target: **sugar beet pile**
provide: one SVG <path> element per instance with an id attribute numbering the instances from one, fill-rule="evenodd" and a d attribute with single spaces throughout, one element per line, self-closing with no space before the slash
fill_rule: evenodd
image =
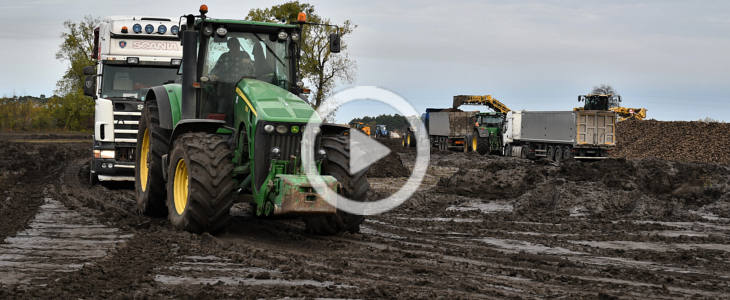
<path id="1" fill-rule="evenodd" d="M 617 146 L 611 155 L 615 157 L 624 157 L 630 159 L 655 158 L 685 162 L 701 162 L 726 164 L 730 163 L 730 155 L 728 151 L 730 147 L 730 124 L 726 123 L 706 122 L 691 122 L 675 121 L 667 122 L 650 120 L 644 121 L 625 121 L 617 124 L 617 133 L 618 137 Z"/>

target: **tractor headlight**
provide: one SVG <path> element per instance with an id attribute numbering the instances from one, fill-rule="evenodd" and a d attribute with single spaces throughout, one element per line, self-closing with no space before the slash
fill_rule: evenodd
<path id="1" fill-rule="evenodd" d="M 302 88 L 304 87 L 304 85 L 303 81 L 297 81 L 296 84 L 297 87 Z"/>
<path id="2" fill-rule="evenodd" d="M 286 40 L 288 37 L 288 36 L 287 32 L 283 31 L 282 31 L 278 33 L 278 39 L 284 41 L 282 40 Z"/>
<path id="3" fill-rule="evenodd" d="M 280 153 L 280 148 L 276 147 L 274 147 L 271 149 L 271 153 L 276 156 L 278 156 Z"/>
<path id="4" fill-rule="evenodd" d="M 296 42 L 297 41 L 298 41 L 300 36 L 299 35 L 298 33 L 292 33 L 291 35 L 291 39 Z"/>
<path id="5" fill-rule="evenodd" d="M 290 129 L 291 133 L 295 134 L 299 133 L 300 129 L 300 127 L 296 125 L 292 125 Z"/>
<path id="6" fill-rule="evenodd" d="M 223 27 L 218 27 L 220 28 L 216 29 L 216 34 L 220 37 L 225 37 L 227 33 L 227 29 Z"/>
<path id="7" fill-rule="evenodd" d="M 323 149 L 319 149 L 318 152 L 317 152 L 320 157 L 324 157 L 326 155 L 326 151 Z"/>
<path id="8" fill-rule="evenodd" d="M 269 124 L 266 124 L 264 127 L 264 131 L 268 133 L 272 133 L 274 130 L 275 129 L 273 125 Z"/>
<path id="9" fill-rule="evenodd" d="M 288 132 L 288 127 L 285 125 L 279 125 L 275 127 L 277 128 L 276 129 L 277 133 L 282 134 L 284 134 Z"/>

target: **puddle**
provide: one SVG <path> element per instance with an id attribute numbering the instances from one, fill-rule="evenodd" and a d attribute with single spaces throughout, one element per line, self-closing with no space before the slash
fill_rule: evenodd
<path id="1" fill-rule="evenodd" d="M 486 214 L 493 213 L 505 212 L 509 213 L 514 210 L 513 204 L 505 202 L 499 201 L 493 201 L 485 203 L 484 202 L 470 201 L 472 202 L 465 203 L 461 205 L 455 206 L 451 206 L 445 209 L 448 211 L 479 211 Z"/>
<path id="2" fill-rule="evenodd" d="M 573 251 L 562 247 L 550 247 L 525 241 L 484 237 L 486 238 L 473 239 L 497 247 L 505 251 L 502 252 L 516 253 L 523 252 L 534 254 L 568 255 L 582 255 L 587 253 Z"/>
<path id="3" fill-rule="evenodd" d="M 0 283 L 9 284 L 24 284 L 47 278 L 52 272 L 74 272 L 95 259 L 104 257 L 108 252 L 119 244 L 132 237 L 132 234 L 123 234 L 117 229 L 98 224 L 95 220 L 82 216 L 76 212 L 68 209 L 60 202 L 50 198 L 44 198 L 44 204 L 39 207 L 38 212 L 26 230 L 19 232 L 15 236 L 6 238 L 0 246 Z"/>
<path id="4" fill-rule="evenodd" d="M 157 269 L 158 274 L 154 276 L 155 281 L 168 285 L 187 285 L 194 284 L 198 285 L 215 284 L 238 285 L 261 285 L 284 286 L 308 286 L 326 288 L 355 288 L 354 286 L 346 285 L 328 281 L 320 281 L 305 279 L 283 279 L 281 271 L 249 266 L 233 262 L 229 259 L 212 256 L 184 256 L 183 261 L 165 268 Z"/>
<path id="5" fill-rule="evenodd" d="M 572 243 L 598 248 L 621 250 L 644 250 L 660 252 L 666 252 L 682 250 L 703 249 L 730 252 L 730 245 L 722 244 L 710 244 L 688 243 L 668 243 L 648 242 L 626 241 L 569 241 Z"/>
<path id="6" fill-rule="evenodd" d="M 570 209 L 570 212 L 569 216 L 572 217 L 584 217 L 588 216 L 589 212 L 587 208 L 584 206 L 575 206 Z"/>
<path id="7" fill-rule="evenodd" d="M 437 222 L 445 222 L 468 223 L 478 223 L 483 221 L 481 219 L 467 218 L 449 218 L 441 217 L 425 218 L 415 217 L 417 218 L 407 217 L 398 217 L 397 219 L 405 220 L 420 221 L 425 221 L 430 222 L 428 221 Z"/>

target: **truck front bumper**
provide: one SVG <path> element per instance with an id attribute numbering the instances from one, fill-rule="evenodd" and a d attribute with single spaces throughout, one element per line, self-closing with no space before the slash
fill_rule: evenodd
<path id="1" fill-rule="evenodd" d="M 318 214 L 333 214 L 337 211 L 336 207 L 327 202 L 324 197 L 329 195 L 322 195 L 318 193 L 312 183 L 309 182 L 306 175 L 292 175 L 278 174 L 273 181 L 273 188 L 270 192 L 275 196 L 273 200 L 273 215 L 295 215 Z M 319 176 L 322 182 L 322 188 L 328 188 L 332 193 L 328 196 L 334 201 L 336 201 L 335 193 L 339 188 L 339 184 L 335 178 L 331 176 Z"/>

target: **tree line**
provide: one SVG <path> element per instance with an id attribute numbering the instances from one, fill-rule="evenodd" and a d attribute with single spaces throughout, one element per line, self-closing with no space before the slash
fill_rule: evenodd
<path id="1" fill-rule="evenodd" d="M 386 125 L 387 130 L 394 130 L 403 131 L 410 126 L 407 119 L 404 116 L 397 114 L 390 115 L 386 114 L 382 114 L 375 117 L 365 116 L 361 118 L 355 118 L 350 121 L 350 124 L 357 122 L 361 122 L 372 127 L 376 125 Z"/>

